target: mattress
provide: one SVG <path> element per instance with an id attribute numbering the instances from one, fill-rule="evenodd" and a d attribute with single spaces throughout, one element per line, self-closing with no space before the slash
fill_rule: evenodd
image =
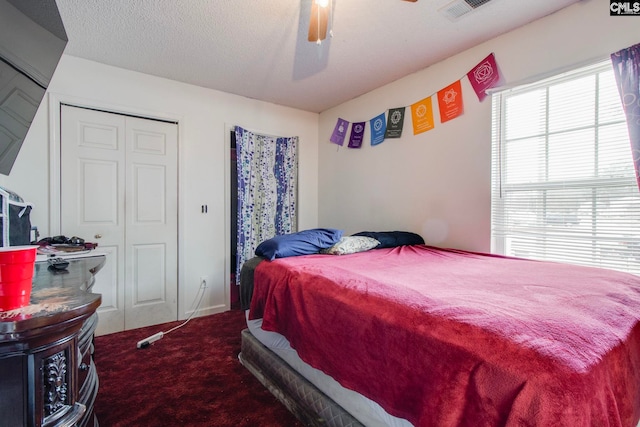
<path id="1" fill-rule="evenodd" d="M 368 427 L 410 427 L 411 425 L 408 421 L 388 414 L 379 404 L 352 390 L 345 388 L 332 378 L 321 371 L 310 366 L 301 359 L 285 337 L 280 334 L 261 329 L 262 319 L 248 320 L 248 309 L 246 312 L 248 329 L 257 340 L 301 376 L 312 384 L 334 402 L 340 402 L 340 406 L 349 414 L 353 416 L 357 421 Z"/>

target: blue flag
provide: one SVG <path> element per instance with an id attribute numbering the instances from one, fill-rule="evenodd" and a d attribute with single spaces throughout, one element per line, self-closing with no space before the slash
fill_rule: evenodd
<path id="1" fill-rule="evenodd" d="M 371 145 L 374 146 L 379 144 L 383 142 L 385 138 L 386 125 L 385 114 L 386 113 L 382 113 L 374 118 L 370 120 L 371 132 Z"/>

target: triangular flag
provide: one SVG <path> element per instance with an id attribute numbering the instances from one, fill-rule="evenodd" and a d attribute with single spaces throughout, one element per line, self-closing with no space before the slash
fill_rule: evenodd
<path id="1" fill-rule="evenodd" d="M 343 145 L 349 124 L 349 122 L 343 119 L 339 118 L 338 119 L 331 137 L 330 141 L 341 146 Z"/>
<path id="2" fill-rule="evenodd" d="M 481 102 L 487 97 L 486 90 L 496 86 L 501 82 L 501 77 L 493 53 L 492 53 L 484 59 L 470 71 L 466 74 L 473 88 L 477 95 L 480 102 Z"/>
<path id="3" fill-rule="evenodd" d="M 432 100 L 431 96 L 411 105 L 411 110 L 414 136 L 416 135 L 430 130 L 434 128 Z"/>
<path id="4" fill-rule="evenodd" d="M 393 108 L 389 110 L 388 115 L 387 127 L 385 133 L 385 138 L 401 138 L 402 134 L 404 119 L 405 107 L 401 107 L 399 108 Z"/>
<path id="5" fill-rule="evenodd" d="M 381 114 L 374 118 L 370 120 L 371 132 L 371 145 L 374 146 L 379 144 L 383 142 L 385 138 L 386 124 L 385 117 L 385 113 L 381 113 Z"/>
<path id="6" fill-rule="evenodd" d="M 357 122 L 352 124 L 351 128 L 351 132 L 348 145 L 349 148 L 361 148 L 364 136 L 365 124 L 367 122 Z"/>
<path id="7" fill-rule="evenodd" d="M 437 93 L 438 99 L 438 104 L 440 112 L 440 117 L 441 123 L 443 123 L 457 117 L 463 113 L 463 100 L 460 79 L 452 84 L 442 89 Z"/>

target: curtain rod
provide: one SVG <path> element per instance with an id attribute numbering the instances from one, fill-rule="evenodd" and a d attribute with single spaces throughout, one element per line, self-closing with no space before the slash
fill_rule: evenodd
<path id="1" fill-rule="evenodd" d="M 239 127 L 251 133 L 265 137 L 276 138 L 276 139 L 281 138 L 296 138 L 299 136 L 280 136 L 272 134 L 262 131 L 253 131 L 238 125 L 232 125 L 230 130 L 235 133 L 236 128 Z"/>
<path id="2" fill-rule="evenodd" d="M 497 87 L 492 88 L 485 90 L 486 95 L 491 95 L 495 93 L 508 91 L 518 87 L 539 82 L 540 81 L 549 78 L 581 68 L 595 65 L 608 59 L 610 59 L 610 55 L 605 56 L 600 56 L 559 68 L 522 79 L 516 82 Z"/>

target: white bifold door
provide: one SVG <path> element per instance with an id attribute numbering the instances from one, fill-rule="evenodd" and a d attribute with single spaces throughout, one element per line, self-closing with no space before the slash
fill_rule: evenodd
<path id="1" fill-rule="evenodd" d="M 106 264 L 97 275 L 93 291 L 102 294 L 102 303 L 98 311 L 99 320 L 97 331 L 99 335 L 177 320 L 177 171 L 178 133 L 177 124 L 63 105 L 61 109 L 61 233 L 67 237 L 78 236 L 89 242 L 98 242 L 98 250 L 108 254 Z"/>

